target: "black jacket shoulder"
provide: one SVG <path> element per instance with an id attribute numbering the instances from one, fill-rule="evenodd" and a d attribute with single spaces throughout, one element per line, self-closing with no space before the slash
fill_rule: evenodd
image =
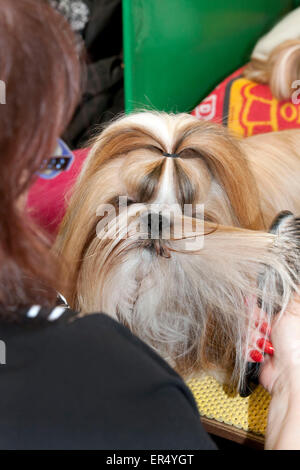
<path id="1" fill-rule="evenodd" d="M 71 310 L 56 319 L 48 320 L 50 314 L 44 309 L 40 319 L 36 318 L 19 325 L 0 324 L 0 338 L 6 345 L 6 365 L 0 365 L 0 432 L 2 449 L 201 449 L 214 449 L 214 445 L 202 428 L 199 415 L 192 395 L 182 380 L 158 355 L 121 325 L 104 314 L 91 314 L 77 319 Z"/>

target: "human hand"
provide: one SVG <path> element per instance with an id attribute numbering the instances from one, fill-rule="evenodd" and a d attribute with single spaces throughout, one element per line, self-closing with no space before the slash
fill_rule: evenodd
<path id="1" fill-rule="evenodd" d="M 288 306 L 284 313 L 273 320 L 270 337 L 275 351 L 273 355 L 265 355 L 261 365 L 260 382 L 272 395 L 277 389 L 281 390 L 287 388 L 291 391 L 300 392 L 300 296 L 296 295 Z"/>

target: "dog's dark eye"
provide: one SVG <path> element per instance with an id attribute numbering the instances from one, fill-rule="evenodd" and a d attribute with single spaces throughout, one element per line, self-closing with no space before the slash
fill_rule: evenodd
<path id="1" fill-rule="evenodd" d="M 116 208 L 124 206 L 128 206 L 127 207 L 137 202 L 134 199 L 127 196 L 116 196 L 109 201 L 107 202 L 115 206 Z"/>
<path id="2" fill-rule="evenodd" d="M 133 200 L 135 199 L 129 198 L 127 200 L 128 207 L 129 206 L 136 203 L 138 201 Z"/>

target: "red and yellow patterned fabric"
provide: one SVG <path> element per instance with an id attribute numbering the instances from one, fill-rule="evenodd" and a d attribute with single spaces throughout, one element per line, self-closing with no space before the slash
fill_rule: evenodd
<path id="1" fill-rule="evenodd" d="M 290 101 L 279 101 L 272 96 L 269 87 L 265 85 L 255 83 L 247 79 L 242 76 L 243 67 L 237 71 L 225 80 L 205 99 L 191 112 L 199 119 L 210 120 L 220 123 L 228 127 L 232 131 L 242 137 L 247 137 L 256 134 L 287 129 L 300 128 L 300 104 L 295 104 Z"/>

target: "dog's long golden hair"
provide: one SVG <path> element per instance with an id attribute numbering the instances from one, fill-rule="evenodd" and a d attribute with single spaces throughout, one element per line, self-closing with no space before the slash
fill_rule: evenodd
<path id="1" fill-rule="evenodd" d="M 245 77 L 256 82 L 269 85 L 273 96 L 280 100 L 290 99 L 295 91 L 300 85 L 295 82 L 300 79 L 300 40 L 297 39 L 285 41 L 276 47 L 265 60 L 253 58 L 247 66 L 243 73 Z M 300 25 L 299 27 L 299 35 L 300 33 Z"/>
<path id="2" fill-rule="evenodd" d="M 242 380 L 245 365 L 252 311 L 252 299 L 261 298 L 263 307 L 270 315 L 274 304 L 285 307 L 294 288 L 295 276 L 281 252 L 289 249 L 288 242 L 279 248 L 275 236 L 267 232 L 272 219 L 279 211 L 287 209 L 300 213 L 300 192 L 299 187 L 300 165 L 299 153 L 300 131 L 287 131 L 238 140 L 230 136 L 222 126 L 207 122 L 201 122 L 187 114 L 169 115 L 165 113 L 145 112 L 126 116 L 110 124 L 95 140 L 91 151 L 75 187 L 57 239 L 56 249 L 64 258 L 70 286 L 65 294 L 71 306 L 85 313 L 103 311 L 120 321 L 153 347 L 185 377 L 206 370 L 223 369 L 230 372 L 232 380 L 236 383 Z M 153 205 L 158 205 L 163 213 L 167 207 L 176 207 L 171 219 L 172 230 L 169 237 L 141 237 L 141 233 L 150 229 L 137 230 L 137 223 Z M 272 279 L 262 287 L 257 280 L 267 265 L 282 287 L 278 290 Z M 204 205 L 204 217 L 202 230 L 193 222 L 197 221 L 196 205 Z M 128 197 L 129 205 L 125 210 L 119 207 L 119 196 Z M 115 208 L 112 217 L 105 217 L 106 206 Z M 183 232 L 178 236 L 175 228 L 184 226 Z M 187 205 L 192 211 L 187 215 L 184 210 Z M 118 238 L 112 236 L 117 227 Z"/>
<path id="3" fill-rule="evenodd" d="M 269 85 L 273 96 L 280 100 L 295 98 L 298 102 L 299 96 L 299 83 L 295 81 L 300 80 L 300 28 L 299 24 L 300 18 L 300 8 L 296 8 L 277 23 L 269 32 L 259 39 L 254 48 L 251 55 L 251 60 L 244 72 L 245 77 L 256 82 Z"/>

